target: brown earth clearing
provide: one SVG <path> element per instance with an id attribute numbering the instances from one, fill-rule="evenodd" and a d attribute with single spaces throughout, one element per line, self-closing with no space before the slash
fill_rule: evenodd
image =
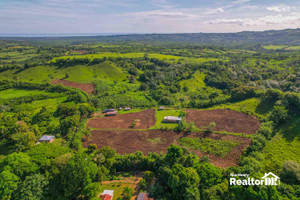
<path id="1" fill-rule="evenodd" d="M 94 93 L 95 87 L 93 84 L 87 83 L 78 83 L 66 80 L 58 79 L 51 81 L 51 84 L 61 84 L 65 86 L 73 87 L 74 88 L 78 88 L 89 94 L 90 94 Z"/>
<path id="2" fill-rule="evenodd" d="M 93 118 L 87 123 L 87 127 L 95 128 L 100 129 L 130 129 L 133 122 L 136 125 L 131 129 L 146 129 L 151 127 L 155 125 L 155 110 L 153 109 L 147 109 L 149 110 L 144 110 L 140 112 L 128 113 L 114 116 L 104 117 L 97 117 Z"/>
<path id="3" fill-rule="evenodd" d="M 252 116 L 232 110 L 227 109 L 205 110 L 194 110 L 188 109 L 190 110 L 186 110 L 186 121 L 189 122 L 193 121 L 196 126 L 201 129 L 205 129 L 211 122 L 215 122 L 217 127 L 212 131 L 220 131 L 236 133 L 255 134 L 259 128 L 261 124 L 259 120 Z"/>
<path id="4" fill-rule="evenodd" d="M 209 155 L 211 162 L 215 165 L 223 168 L 238 165 L 238 161 L 241 155 L 243 150 L 249 146 L 251 142 L 250 138 L 222 134 L 212 133 L 193 133 L 189 134 L 181 133 L 177 133 L 173 131 L 149 130 L 145 131 L 129 130 L 93 130 L 91 135 L 89 139 L 83 142 L 83 147 L 87 148 L 89 144 L 97 144 L 98 148 L 101 148 L 105 146 L 108 146 L 114 149 L 121 154 L 135 153 L 137 151 L 141 151 L 146 155 L 150 152 L 162 153 L 166 153 L 168 148 L 172 143 L 178 145 L 178 141 L 177 140 L 181 137 L 189 137 L 206 138 L 218 140 L 233 140 L 241 142 L 240 144 L 235 147 L 223 158 L 217 156 L 204 153 L 196 150 L 192 150 L 200 157 L 204 155 Z"/>

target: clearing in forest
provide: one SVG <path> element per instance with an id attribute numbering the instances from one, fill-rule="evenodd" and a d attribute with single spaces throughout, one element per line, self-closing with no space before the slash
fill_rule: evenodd
<path id="1" fill-rule="evenodd" d="M 55 80 L 51 81 L 51 84 L 61 84 L 65 86 L 73 87 L 74 88 L 78 88 L 89 94 L 90 94 L 94 93 L 95 87 L 93 84 L 87 83 L 78 83 L 66 80 L 58 79 L 60 80 Z"/>

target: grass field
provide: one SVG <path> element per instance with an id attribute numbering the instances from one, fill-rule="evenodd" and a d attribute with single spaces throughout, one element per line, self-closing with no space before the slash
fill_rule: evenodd
<path id="1" fill-rule="evenodd" d="M 292 160 L 298 162 L 300 165 L 300 117 L 297 117 L 289 121 L 285 126 L 283 126 L 279 133 L 272 138 L 272 140 L 267 143 L 266 147 L 262 150 L 263 159 L 261 163 L 266 171 L 271 171 L 274 173 L 278 173 L 278 172 L 285 160 Z"/>
<path id="2" fill-rule="evenodd" d="M 125 54 L 111 52 L 107 52 L 105 53 L 93 54 L 81 55 L 65 56 L 53 58 L 50 62 L 54 62 L 58 59 L 63 59 L 82 58 L 87 58 L 93 60 L 91 59 L 98 58 L 110 57 L 114 58 L 118 57 L 127 58 L 139 58 L 144 57 L 145 53 L 123 53 Z M 185 61 L 190 62 L 197 63 L 201 63 L 205 62 L 219 60 L 216 58 L 191 58 L 178 56 L 161 54 L 150 53 L 148 56 L 150 58 L 156 58 L 162 60 L 168 60 L 172 62 L 174 61 L 178 61 L 180 58 L 184 63 Z"/>
<path id="3" fill-rule="evenodd" d="M 239 142 L 235 141 L 230 141 L 216 140 L 205 138 L 191 138 L 183 137 L 178 140 L 178 141 L 180 145 L 184 147 L 189 149 L 193 149 L 210 154 L 216 155 L 220 157 L 224 157 L 226 156 L 228 152 L 230 152 L 232 148 L 233 148 L 239 144 Z"/>
<path id="4" fill-rule="evenodd" d="M 54 94 L 45 91 L 39 90 L 29 90 L 13 89 L 9 89 L 1 91 L 0 92 L 0 99 L 7 99 L 20 97 L 27 96 L 41 95 Z"/>
<path id="5" fill-rule="evenodd" d="M 194 92 L 200 87 L 204 87 L 206 86 L 205 82 L 204 84 L 205 74 L 201 72 L 197 71 L 196 71 L 192 78 L 185 80 L 180 81 L 180 86 L 183 88 L 185 86 L 189 88 L 189 91 Z"/>
<path id="6" fill-rule="evenodd" d="M 42 66 L 32 67 L 19 72 L 16 70 L 8 70 L 0 73 L 0 80 L 15 79 L 34 82 L 40 83 L 41 82 L 49 82 L 54 79 L 63 79 L 75 82 L 82 83 L 90 83 L 98 79 L 107 80 L 122 81 L 126 79 L 126 75 L 121 68 L 117 67 L 110 63 L 106 62 L 98 64 L 92 66 L 80 65 L 63 68 L 59 68 L 51 66 Z M 66 78 L 66 74 L 70 75 Z"/>
<path id="7" fill-rule="evenodd" d="M 269 45 L 267 46 L 263 46 L 264 49 L 271 50 L 275 50 L 282 49 L 288 46 L 286 45 Z"/>
<path id="8" fill-rule="evenodd" d="M 150 129 L 154 129 L 167 128 L 172 129 L 176 128 L 178 124 L 176 123 L 164 123 L 163 120 L 165 116 L 179 116 L 180 112 L 179 110 L 169 109 L 165 109 L 167 110 L 162 110 L 160 111 L 158 110 L 157 109 L 155 114 L 156 122 L 155 126 Z"/>

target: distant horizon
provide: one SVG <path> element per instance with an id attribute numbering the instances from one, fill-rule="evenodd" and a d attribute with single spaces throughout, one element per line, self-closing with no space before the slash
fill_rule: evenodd
<path id="1" fill-rule="evenodd" d="M 160 32 L 162 33 L 150 33 L 152 32 L 146 33 L 116 33 L 118 32 L 114 33 L 0 33 L 0 37 L 78 37 L 85 36 L 89 37 L 98 36 L 105 36 L 124 35 L 132 35 L 139 34 L 137 35 L 158 34 L 197 34 L 201 33 L 206 34 L 224 34 L 229 33 L 227 34 L 233 33 L 252 32 L 258 32 L 275 31 L 294 30 L 300 29 L 300 28 L 290 28 L 286 29 L 274 29 L 258 31 L 247 31 L 227 32 L 182 32 L 166 33 Z"/>
<path id="2" fill-rule="evenodd" d="M 152 33 L 232 33 L 244 31 L 256 31 L 300 28 L 300 1 L 290 0 L 283 1 L 277 0 L 268 1 L 248 0 L 190 0 L 186 1 L 174 0 L 147 0 L 143 1 L 131 0 L 68 0 L 64 1 L 54 0 L 5 0 L 0 2 L 0 29 L 2 34 L 21 33 L 19 34 L 34 33 L 131 33 L 139 33 L 139 34 Z"/>

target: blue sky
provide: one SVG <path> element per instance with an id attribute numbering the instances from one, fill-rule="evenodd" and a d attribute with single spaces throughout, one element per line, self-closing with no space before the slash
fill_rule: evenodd
<path id="1" fill-rule="evenodd" d="M 38 34 L 45 33 L 179 33 L 202 32 L 233 32 L 244 31 L 295 28 L 300 28 L 300 0 L 287 0 L 283 1 L 273 0 L 0 0 L 0 33 L 4 34 L 9 33 L 34 33 Z"/>

